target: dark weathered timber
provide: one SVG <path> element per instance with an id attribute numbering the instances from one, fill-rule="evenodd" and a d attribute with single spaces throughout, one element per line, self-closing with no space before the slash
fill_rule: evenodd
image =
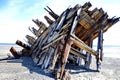
<path id="1" fill-rule="evenodd" d="M 55 13 L 47 6 L 47 8 L 50 10 L 48 10 L 45 8 L 44 8 L 55 20 L 58 19 L 59 16 Z"/>
<path id="2" fill-rule="evenodd" d="M 62 64 L 60 76 L 60 80 L 61 78 L 62 80 L 63 74 L 65 67 L 69 54 L 72 42 L 71 40 L 70 42 L 70 38 L 68 42 L 67 40 L 65 47 L 63 48 L 65 49 L 63 53 Z"/>
<path id="3" fill-rule="evenodd" d="M 82 39 L 84 42 L 85 38 L 87 38 L 97 30 L 98 30 L 99 27 L 103 25 L 101 24 L 104 24 L 107 19 L 108 15 L 106 14 L 105 13 L 99 21 L 97 21 L 97 24 L 96 22 L 92 28 L 91 26 L 91 29 L 86 32 L 85 35 L 81 35 L 83 36 L 79 39 Z"/>
<path id="4" fill-rule="evenodd" d="M 43 22 L 38 20 L 39 19 L 33 20 L 32 21 L 39 27 L 40 31 L 44 31 L 47 27 Z"/>
<path id="5" fill-rule="evenodd" d="M 53 24 L 54 21 L 49 18 L 48 16 L 44 16 L 44 17 L 49 25 Z"/>
<path id="6" fill-rule="evenodd" d="M 31 49 L 29 45 L 28 47 L 28 45 L 24 43 L 19 40 L 18 41 L 17 39 L 16 44 L 26 49 L 30 50 Z"/>
<path id="7" fill-rule="evenodd" d="M 20 58 L 21 57 L 17 51 L 16 51 L 14 47 L 12 47 L 11 46 L 10 51 L 15 58 Z"/>
<path id="8" fill-rule="evenodd" d="M 96 59 L 97 68 L 98 72 L 99 71 L 101 67 L 101 62 L 103 59 L 103 28 L 99 30 L 98 41 L 97 51 L 98 53 L 96 57 L 97 61 Z"/>
<path id="9" fill-rule="evenodd" d="M 86 57 L 85 64 L 85 68 L 88 69 L 90 68 L 90 66 L 92 58 L 91 53 L 90 55 L 87 51 L 86 53 Z M 91 40 L 92 36 L 91 34 L 91 39 L 90 37 L 87 45 L 91 47 L 92 49 L 93 45 L 93 41 L 92 38 Z"/>
<path id="10" fill-rule="evenodd" d="M 35 41 L 35 38 L 29 35 L 24 36 L 27 38 L 27 42 L 31 45 L 33 45 Z"/>
<path id="11" fill-rule="evenodd" d="M 83 52 L 72 47 L 71 48 L 70 53 L 71 53 L 79 57 L 83 57 L 81 58 L 86 59 L 86 56 Z"/>
<path id="12" fill-rule="evenodd" d="M 33 28 L 35 27 L 30 28 L 29 26 L 29 30 L 35 35 L 38 36 L 39 35 L 37 29 Z"/>
<path id="13" fill-rule="evenodd" d="M 75 45 L 84 50 L 95 56 L 97 55 L 97 52 L 90 47 L 86 45 L 86 44 L 74 35 L 71 35 L 71 39 L 74 43 Z"/>
<path id="14" fill-rule="evenodd" d="M 89 2 L 86 2 L 82 7 L 84 11 L 86 11 L 93 5 Z"/>

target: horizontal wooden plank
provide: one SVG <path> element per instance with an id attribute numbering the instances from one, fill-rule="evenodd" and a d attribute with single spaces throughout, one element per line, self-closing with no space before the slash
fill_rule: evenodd
<path id="1" fill-rule="evenodd" d="M 43 51 L 46 47 L 47 48 L 53 44 L 58 41 L 64 37 L 64 35 L 57 37 L 56 39 L 52 41 L 45 45 L 42 49 Z"/>
<path id="2" fill-rule="evenodd" d="M 87 45 L 82 41 L 74 35 L 72 34 L 71 33 L 71 38 L 69 38 L 73 41 L 73 45 L 74 44 L 80 48 L 91 54 L 95 56 L 97 55 L 97 52 Z"/>
<path id="3" fill-rule="evenodd" d="M 74 54 L 74 55 L 84 58 L 82 59 L 86 59 L 85 53 L 84 55 L 83 52 L 79 51 L 76 49 L 72 47 L 71 48 L 70 53 Z"/>

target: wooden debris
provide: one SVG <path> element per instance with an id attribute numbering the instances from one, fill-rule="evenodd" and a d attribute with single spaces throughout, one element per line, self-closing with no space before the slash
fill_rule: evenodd
<path id="1" fill-rule="evenodd" d="M 15 47 L 11 47 L 10 50 L 10 51 L 15 58 L 20 58 L 20 56 L 18 52 L 13 48 Z"/>
<path id="2" fill-rule="evenodd" d="M 27 35 L 26 36 L 29 46 L 24 43 L 20 42 L 22 41 L 17 40 L 16 44 L 17 44 L 24 48 L 23 53 L 27 52 L 28 54 L 25 55 L 31 55 L 32 58 L 35 63 L 41 67 L 41 69 L 48 69 L 54 71 L 56 70 L 56 80 L 62 80 L 63 78 L 66 80 L 70 80 L 68 72 L 65 71 L 65 69 L 66 63 L 77 64 L 78 66 L 82 65 L 81 62 L 82 60 L 80 59 L 83 59 L 85 64 L 84 64 L 87 69 L 91 68 L 90 67 L 92 57 L 91 55 L 95 56 L 96 60 L 96 67 L 99 72 L 101 66 L 101 62 L 103 59 L 103 33 L 107 31 L 109 28 L 120 20 L 120 17 L 116 18 L 117 17 L 109 18 L 107 13 L 101 8 L 100 9 L 96 8 L 92 10 L 89 10 L 89 8 L 93 5 L 89 2 L 88 2 L 81 6 L 78 4 L 73 7 L 69 8 L 68 8 L 60 15 L 58 15 L 51 10 L 48 6 L 44 9 L 54 18 L 55 21 L 46 16 L 44 17 L 49 25 L 50 26 L 47 26 L 42 22 L 37 19 L 36 20 L 32 20 L 39 28 L 40 29 L 36 29 L 33 27 L 28 29 L 37 37 L 34 37 Z M 93 42 L 94 39 L 97 38 L 98 37 L 97 51 L 92 48 Z M 15 48 L 11 48 L 10 50 L 15 57 L 20 57 L 14 49 Z"/>
<path id="3" fill-rule="evenodd" d="M 16 44 L 26 49 L 30 50 L 30 46 L 28 46 L 28 45 L 24 43 L 19 40 L 18 41 L 17 39 Z"/>

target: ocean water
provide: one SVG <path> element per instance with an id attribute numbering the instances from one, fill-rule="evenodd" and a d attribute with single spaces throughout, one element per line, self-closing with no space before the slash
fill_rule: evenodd
<path id="1" fill-rule="evenodd" d="M 106 46 L 105 48 L 104 46 L 103 53 L 104 51 L 104 56 L 107 57 L 113 57 L 120 58 L 120 46 Z"/>
<path id="2" fill-rule="evenodd" d="M 120 58 L 120 46 L 112 45 L 104 45 L 103 48 L 104 57 L 111 57 L 116 58 Z M 95 46 L 92 48 L 95 50 L 97 50 L 97 47 Z"/>
<path id="3" fill-rule="evenodd" d="M 104 57 L 109 57 L 120 58 L 120 46 L 114 46 L 116 45 L 112 46 L 108 45 L 106 47 L 106 44 L 103 48 Z M 7 43 L 3 44 L 4 43 L 1 44 L 0 42 L 0 55 L 6 55 L 6 54 L 11 52 L 9 51 L 11 47 L 13 47 L 18 51 L 22 50 L 22 47 L 19 46 L 15 44 L 7 44 L 9 43 L 5 44 Z M 92 49 L 97 50 L 97 47 L 95 46 L 92 47 L 94 48 Z"/>

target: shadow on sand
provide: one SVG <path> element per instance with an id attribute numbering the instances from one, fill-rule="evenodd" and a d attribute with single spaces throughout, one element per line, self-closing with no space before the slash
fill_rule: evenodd
<path id="1" fill-rule="evenodd" d="M 30 73 L 36 72 L 36 73 L 47 76 L 53 78 L 55 77 L 53 75 L 49 73 L 45 73 L 44 70 L 40 69 L 40 67 L 36 65 L 30 57 L 23 57 L 20 59 L 24 60 L 22 62 L 22 66 L 27 67 L 29 69 Z"/>
<path id="2" fill-rule="evenodd" d="M 78 66 L 74 64 L 66 64 L 66 69 L 74 70 L 74 73 L 72 70 L 71 74 L 75 74 L 87 72 L 87 73 L 90 72 L 99 72 L 96 70 L 90 69 L 86 69 L 83 65 L 79 66 Z"/>
<path id="3" fill-rule="evenodd" d="M 49 77 L 54 78 L 54 75 L 50 74 L 51 73 L 46 73 L 41 69 L 39 68 L 41 67 L 36 66 L 36 65 L 31 58 L 27 57 L 26 59 L 26 57 L 22 57 L 22 61 L 23 59 L 22 65 L 28 68 L 30 72 L 30 73 L 35 72 L 39 73 L 40 74 L 45 75 Z M 97 70 L 87 69 L 86 70 L 84 66 L 78 66 L 71 64 L 66 64 L 66 69 L 73 70 L 77 71 L 75 72 L 71 72 L 71 74 L 75 74 L 87 72 L 99 72 Z"/>
<path id="4" fill-rule="evenodd" d="M 22 65 L 23 66 L 27 68 L 28 68 L 29 72 L 31 73 L 35 72 L 39 74 L 47 76 L 51 78 L 55 78 L 53 77 L 55 76 L 49 73 L 45 73 L 45 71 L 41 69 L 40 68 L 40 67 L 36 65 L 30 57 L 21 57 L 20 59 L 10 58 L 11 59 L 5 58 L 0 60 L 0 62 L 5 61 L 9 63 L 9 62 L 12 63 L 21 63 Z M 77 66 L 73 64 L 66 64 L 66 69 L 70 70 L 74 70 L 76 72 L 70 72 L 71 74 L 75 74 L 87 72 L 98 72 L 98 71 L 90 69 L 85 69 L 85 67 L 83 66 Z"/>

